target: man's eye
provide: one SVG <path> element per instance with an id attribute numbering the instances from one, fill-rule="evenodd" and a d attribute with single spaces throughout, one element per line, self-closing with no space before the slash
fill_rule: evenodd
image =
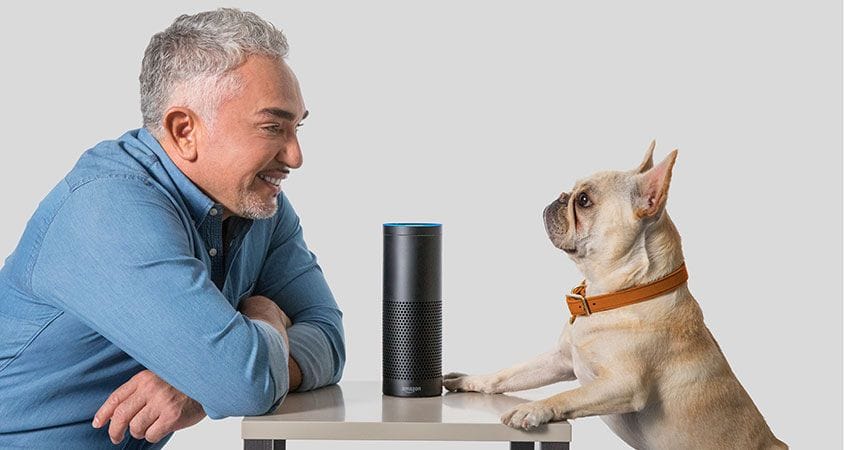
<path id="1" fill-rule="evenodd" d="M 592 203 L 590 199 L 587 195 L 586 193 L 580 193 L 577 199 L 578 205 L 583 208 L 586 208 L 592 205 Z"/>
<path id="2" fill-rule="evenodd" d="M 269 133 L 277 134 L 281 132 L 283 130 L 282 129 L 279 125 L 275 124 L 273 125 L 269 125 L 260 127 L 263 128 L 261 129 Z"/>

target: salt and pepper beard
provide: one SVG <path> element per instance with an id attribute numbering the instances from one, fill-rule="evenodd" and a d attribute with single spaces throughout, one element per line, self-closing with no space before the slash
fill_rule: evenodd
<path id="1" fill-rule="evenodd" d="M 264 199 L 263 196 L 256 192 L 248 190 L 239 190 L 238 195 L 238 199 L 237 210 L 233 212 L 239 216 L 249 219 L 257 220 L 268 219 L 274 216 L 278 209 L 278 196 L 274 196 L 269 202 Z"/>

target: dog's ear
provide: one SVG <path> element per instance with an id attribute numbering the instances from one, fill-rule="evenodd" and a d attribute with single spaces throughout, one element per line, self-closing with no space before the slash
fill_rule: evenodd
<path id="1" fill-rule="evenodd" d="M 643 160 L 639 167 L 636 169 L 636 173 L 642 173 L 652 168 L 653 166 L 653 151 L 656 144 L 656 140 L 652 140 Z"/>
<path id="2" fill-rule="evenodd" d="M 635 210 L 638 218 L 652 217 L 656 216 L 662 209 L 666 202 L 672 171 L 677 155 L 677 149 L 675 149 L 659 164 L 638 175 L 638 182 L 639 194 L 635 196 Z"/>

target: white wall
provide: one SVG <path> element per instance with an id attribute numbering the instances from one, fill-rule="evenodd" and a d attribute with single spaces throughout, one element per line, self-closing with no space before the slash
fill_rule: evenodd
<path id="1" fill-rule="evenodd" d="M 297 73 L 311 114 L 301 133 L 306 163 L 284 186 L 302 218 L 307 236 L 345 313 L 348 345 L 347 380 L 380 379 L 381 223 L 418 219 L 444 223 L 445 293 L 444 369 L 477 372 L 494 370 L 550 348 L 567 317 L 561 299 L 563 292 L 581 279 L 573 265 L 547 242 L 540 218 L 541 209 L 578 178 L 598 170 L 634 168 L 651 138 L 657 138 L 656 158 L 680 147 L 668 208 L 683 237 L 692 290 L 734 370 L 778 437 L 797 448 L 841 448 L 842 404 L 842 5 L 838 2 L 556 2 L 495 6 L 482 2 L 241 2 L 231 5 L 255 11 L 284 30 L 291 44 L 290 63 Z M 4 7 L 0 43 L 3 60 L 0 115 L 3 139 L 0 179 L 4 213 L 0 228 L 0 256 L 11 252 L 35 206 L 89 146 L 139 126 L 137 74 L 149 36 L 167 26 L 176 15 L 212 8 L 210 2 L 154 2 L 43 5 L 16 1 Z M 168 448 L 239 448 L 239 419 L 201 423 L 176 435 Z M 623 444 L 596 418 L 574 420 L 575 448 L 624 448 Z M 326 443 L 296 442 L 290 448 L 324 448 Z M 364 448 L 363 444 L 335 443 L 336 448 Z M 455 444 L 448 448 L 482 448 L 482 444 Z M 434 444 L 416 443 L 409 448 L 435 448 Z M 392 448 L 388 442 L 365 447 Z"/>

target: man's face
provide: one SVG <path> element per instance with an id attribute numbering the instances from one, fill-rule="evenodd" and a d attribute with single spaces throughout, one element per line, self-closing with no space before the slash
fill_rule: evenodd
<path id="1" fill-rule="evenodd" d="M 198 140 L 197 146 L 200 169 L 198 184 L 207 194 L 226 208 L 226 216 L 232 214 L 253 219 L 271 218 L 278 209 L 277 199 L 282 181 L 291 169 L 299 168 L 302 164 L 302 155 L 296 133 L 298 127 L 307 114 L 297 80 L 290 68 L 282 60 L 261 56 L 252 56 L 234 72 L 242 86 L 232 98 L 222 102 L 213 121 Z"/>

